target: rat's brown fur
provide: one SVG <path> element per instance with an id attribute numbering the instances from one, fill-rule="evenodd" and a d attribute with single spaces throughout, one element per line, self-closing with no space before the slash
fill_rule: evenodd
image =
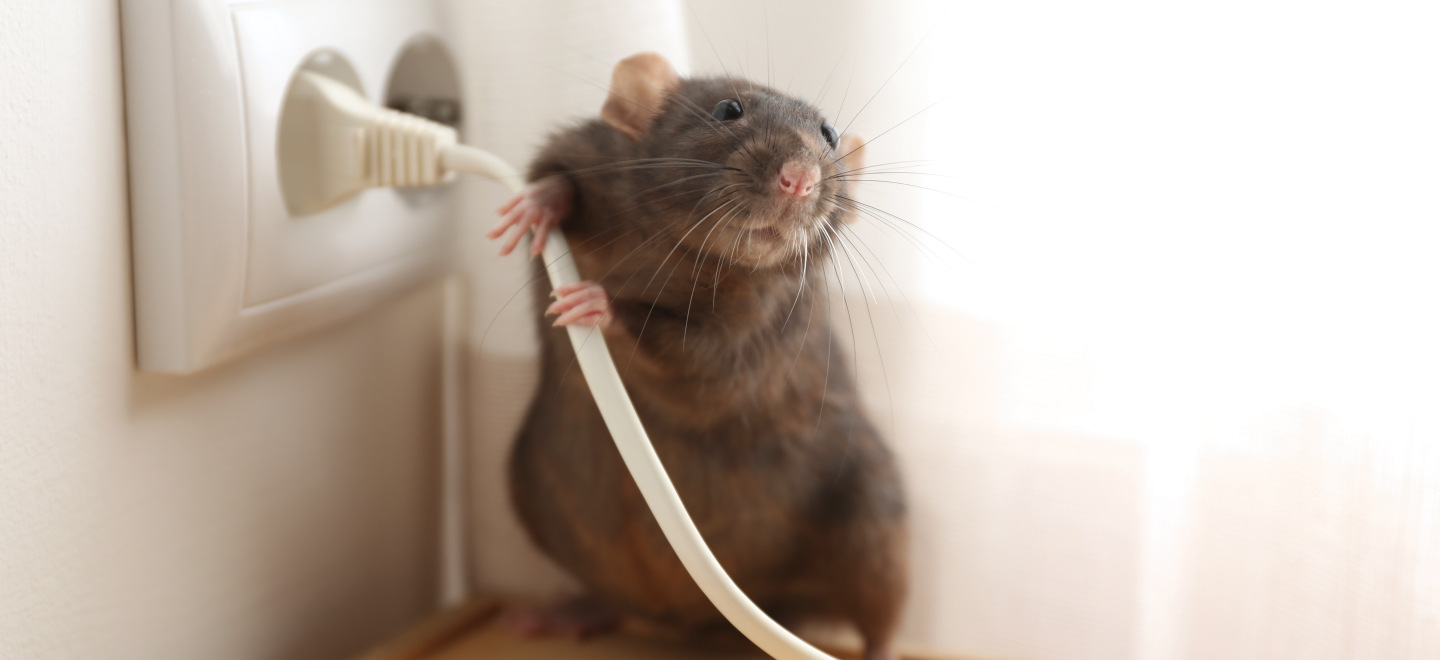
<path id="1" fill-rule="evenodd" d="M 886 653 L 906 591 L 906 506 L 894 458 L 862 411 L 847 361 L 832 338 L 823 277 L 830 245 L 820 232 L 844 219 L 833 199 L 844 192 L 843 180 L 828 180 L 804 206 L 784 206 L 766 186 L 786 158 L 810 158 L 826 176 L 839 172 L 840 160 L 819 135 L 819 113 L 801 102 L 741 79 L 678 80 L 646 133 L 637 140 L 597 119 L 555 134 L 530 169 L 530 180 L 564 176 L 575 189 L 573 210 L 562 222 L 583 278 L 600 283 L 612 298 L 614 320 L 603 333 L 651 440 L 690 514 L 722 566 L 756 603 L 785 623 L 814 618 L 853 621 L 876 656 Z M 663 536 L 625 468 L 585 384 L 564 329 L 542 321 L 543 377 L 511 457 L 511 493 L 523 523 L 540 548 L 584 583 L 592 596 L 623 614 L 691 632 L 725 627 L 724 621 L 689 577 Z M 740 98 L 747 112 L 743 120 L 720 125 L 708 110 L 725 98 Z M 733 167 L 620 165 L 633 160 L 668 157 L 696 159 Z M 747 232 L 778 220 L 771 242 Z M 547 289 L 536 291 L 540 310 L 547 304 Z"/>

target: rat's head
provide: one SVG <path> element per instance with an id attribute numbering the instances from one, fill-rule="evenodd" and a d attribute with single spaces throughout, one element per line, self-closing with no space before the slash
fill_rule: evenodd
<path id="1" fill-rule="evenodd" d="M 725 78 L 681 79 L 660 55 L 642 52 L 617 64 L 601 118 L 636 142 L 640 155 L 650 161 L 636 164 L 644 183 L 640 201 L 650 212 L 645 214 L 650 231 L 670 234 L 682 245 L 752 267 L 764 267 L 826 253 L 831 240 L 826 234 L 854 217 L 840 202 L 848 186 L 840 174 L 859 167 L 864 145 L 856 135 L 841 135 L 812 105 L 749 81 Z"/>

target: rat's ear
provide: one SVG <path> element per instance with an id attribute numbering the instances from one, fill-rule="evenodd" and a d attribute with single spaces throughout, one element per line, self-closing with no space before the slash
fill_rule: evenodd
<path id="1" fill-rule="evenodd" d="M 848 133 L 841 136 L 839 141 L 838 152 L 842 155 L 841 164 L 844 171 L 849 172 L 857 171 L 864 167 L 864 158 L 866 141 L 861 137 L 852 133 Z M 843 221 L 847 224 L 854 224 L 858 219 L 858 214 L 852 210 L 843 215 Z"/>
<path id="2" fill-rule="evenodd" d="M 602 119 L 608 124 L 637 141 L 647 134 L 653 120 L 658 114 L 667 94 L 679 84 L 679 76 L 667 60 L 657 53 L 645 52 L 628 57 L 617 64 L 613 72 L 610 92 L 601 112 Z"/>
<path id="3" fill-rule="evenodd" d="M 863 168 L 866 140 L 858 135 L 851 133 L 846 133 L 840 137 L 837 151 L 842 157 L 842 165 L 845 171 L 853 171 Z"/>

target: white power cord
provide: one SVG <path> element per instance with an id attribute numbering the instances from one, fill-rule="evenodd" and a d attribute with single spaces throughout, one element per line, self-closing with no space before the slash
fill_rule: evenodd
<path id="1" fill-rule="evenodd" d="M 301 72 L 290 91 L 314 102 L 301 105 L 314 117 L 316 156 L 311 162 L 318 168 L 318 191 L 305 191 L 332 203 L 370 186 L 432 185 L 444 181 L 454 171 L 496 179 L 515 193 L 524 186 L 523 177 L 505 161 L 486 151 L 457 143 L 455 129 L 407 114 L 376 107 L 346 85 L 310 72 Z M 715 559 L 686 510 L 645 432 L 599 330 L 571 325 L 567 329 L 581 371 L 624 462 L 666 538 L 697 585 L 728 620 L 763 651 L 780 660 L 835 660 L 776 623 L 743 593 Z M 561 231 L 551 230 L 541 253 L 553 289 L 581 280 L 580 275 Z"/>

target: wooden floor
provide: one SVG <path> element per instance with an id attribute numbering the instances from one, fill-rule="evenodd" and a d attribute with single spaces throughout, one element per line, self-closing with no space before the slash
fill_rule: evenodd
<path id="1" fill-rule="evenodd" d="M 496 616 L 501 608 L 498 602 L 486 599 L 477 601 L 443 612 L 419 624 L 395 639 L 363 655 L 358 660 L 700 660 L 765 660 L 768 656 L 757 650 L 704 648 L 622 634 L 610 635 L 582 642 L 551 638 L 541 639 L 521 639 L 496 624 Z M 906 652 L 903 660 L 964 660 L 958 656 Z M 855 653 L 831 650 L 832 654 L 843 660 L 853 660 L 859 657 Z"/>

